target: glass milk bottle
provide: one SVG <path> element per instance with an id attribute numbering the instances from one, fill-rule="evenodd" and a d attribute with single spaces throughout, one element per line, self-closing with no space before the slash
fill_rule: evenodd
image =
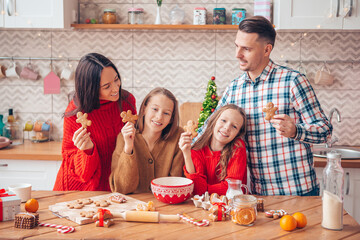
<path id="1" fill-rule="evenodd" d="M 344 172 L 342 168 L 340 163 L 341 159 L 341 154 L 335 151 L 330 151 L 332 152 L 327 153 L 327 164 L 323 171 L 323 179 L 322 202 L 322 227 L 332 230 L 343 230 L 343 208 L 344 186 Z"/>
<path id="2" fill-rule="evenodd" d="M 234 197 L 238 195 L 242 195 L 243 193 L 242 188 L 246 189 L 245 190 L 245 194 L 248 194 L 248 188 L 246 185 L 242 184 L 242 181 L 238 179 L 227 178 L 226 180 L 228 183 L 228 188 L 226 193 L 226 197 L 229 199 L 233 199 Z"/>

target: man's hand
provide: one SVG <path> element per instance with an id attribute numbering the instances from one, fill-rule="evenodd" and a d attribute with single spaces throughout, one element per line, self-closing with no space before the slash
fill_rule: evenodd
<path id="1" fill-rule="evenodd" d="M 276 129 L 277 133 L 285 137 L 291 138 L 295 138 L 297 131 L 296 127 L 295 122 L 291 117 L 285 114 L 281 114 L 277 115 L 274 115 L 272 120 L 270 122 L 274 125 L 272 126 Z"/>

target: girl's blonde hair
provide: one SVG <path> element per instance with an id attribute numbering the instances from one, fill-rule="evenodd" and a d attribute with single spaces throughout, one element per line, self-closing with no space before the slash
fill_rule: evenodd
<path id="1" fill-rule="evenodd" d="M 220 160 L 216 167 L 216 175 L 220 181 L 224 180 L 227 175 L 227 168 L 229 160 L 233 157 L 234 152 L 234 148 L 245 147 L 240 144 L 236 144 L 238 139 L 243 139 L 246 133 L 247 122 L 246 117 L 245 111 L 241 108 L 233 104 L 229 104 L 222 107 L 210 116 L 207 126 L 204 133 L 200 136 L 194 144 L 193 143 L 192 149 L 199 150 L 206 146 L 210 146 L 213 135 L 213 131 L 217 121 L 223 112 L 229 109 L 235 110 L 239 112 L 243 119 L 243 124 L 235 138 L 224 147 L 221 153 Z"/>
<path id="2" fill-rule="evenodd" d="M 162 131 L 162 132 L 161 136 L 162 140 L 166 140 L 176 132 L 179 125 L 179 116 L 178 103 L 175 96 L 168 90 L 164 88 L 157 87 L 148 93 L 141 104 L 138 117 L 139 117 L 135 127 L 139 130 L 140 133 L 142 133 L 144 129 L 145 109 L 149 102 L 150 98 L 156 95 L 161 94 L 165 96 L 170 99 L 173 103 L 174 104 L 174 108 L 172 112 L 171 119 L 169 123 Z"/>

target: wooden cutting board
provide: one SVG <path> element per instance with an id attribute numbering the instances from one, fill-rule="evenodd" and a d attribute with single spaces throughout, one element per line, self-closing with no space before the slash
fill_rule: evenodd
<path id="1" fill-rule="evenodd" d="M 80 216 L 80 212 L 87 211 L 92 211 L 97 212 L 99 208 L 108 209 L 111 213 L 115 213 L 122 212 L 130 210 L 135 210 L 137 205 L 144 202 L 122 194 L 118 193 L 109 193 L 111 194 L 100 195 L 89 198 L 94 201 L 107 200 L 112 203 L 107 207 L 98 207 L 93 203 L 86 205 L 80 209 L 70 209 L 66 204 L 72 203 L 76 203 L 77 198 L 71 201 L 57 203 L 49 206 L 49 210 L 61 217 L 63 217 L 81 225 L 93 222 L 92 218 L 88 218 Z M 127 199 L 126 203 L 116 203 L 109 201 L 109 197 L 113 195 L 122 195 Z"/>

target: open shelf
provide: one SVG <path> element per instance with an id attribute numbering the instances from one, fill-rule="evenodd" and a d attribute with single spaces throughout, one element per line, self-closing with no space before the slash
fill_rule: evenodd
<path id="1" fill-rule="evenodd" d="M 76 29 L 178 29 L 199 30 L 234 30 L 238 29 L 238 25 L 168 25 L 162 24 L 158 25 L 148 24 L 71 24 L 71 28 L 72 27 Z"/>

